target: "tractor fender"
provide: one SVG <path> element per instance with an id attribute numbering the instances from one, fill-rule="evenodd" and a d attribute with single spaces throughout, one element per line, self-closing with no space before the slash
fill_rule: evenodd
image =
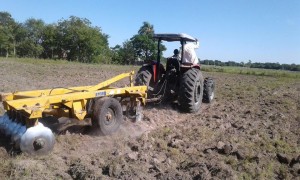
<path id="1" fill-rule="evenodd" d="M 159 68 L 160 68 L 158 73 L 158 63 L 156 61 L 152 61 L 152 62 L 145 64 L 143 64 L 143 67 L 151 67 L 152 72 L 153 76 L 153 81 L 156 82 L 158 80 L 157 77 L 161 77 L 162 74 L 166 74 L 164 73 L 166 72 L 164 67 L 160 62 Z"/>
<path id="2" fill-rule="evenodd" d="M 200 70 L 200 64 L 185 63 L 181 64 L 180 67 L 181 69 L 185 69 L 186 70 L 191 68 L 195 68 Z"/>

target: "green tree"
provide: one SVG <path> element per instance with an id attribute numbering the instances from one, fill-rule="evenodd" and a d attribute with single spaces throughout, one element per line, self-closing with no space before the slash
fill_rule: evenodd
<path id="1" fill-rule="evenodd" d="M 58 48 L 60 52 L 58 54 L 60 58 L 66 58 L 71 61 L 90 62 L 109 62 L 110 58 L 110 51 L 108 45 L 108 35 L 102 33 L 101 28 L 97 27 L 92 27 L 91 23 L 88 19 L 75 17 L 76 16 L 71 16 L 69 19 L 58 22 L 58 30 L 57 34 L 58 40 Z"/>
<path id="2" fill-rule="evenodd" d="M 13 56 L 17 56 L 18 54 L 18 49 L 19 47 L 22 43 L 26 37 L 26 31 L 22 25 L 21 23 L 16 23 L 14 28 L 13 31 L 14 38 L 13 39 Z"/>
<path id="3" fill-rule="evenodd" d="M 57 25 L 55 24 L 48 24 L 50 25 L 46 25 L 42 33 L 42 38 L 43 40 L 41 45 L 42 45 L 44 50 L 42 54 L 42 57 L 45 58 L 49 58 L 53 59 L 58 57 L 58 44 L 57 33 L 58 35 Z"/>
<path id="4" fill-rule="evenodd" d="M 12 49 L 15 55 L 15 39 L 14 28 L 18 25 L 8 12 L 0 12 L 0 55 L 8 57 Z"/>
<path id="5" fill-rule="evenodd" d="M 3 56 L 4 56 L 8 57 L 10 48 L 11 48 L 11 44 L 10 39 L 9 32 L 4 26 L 0 26 L 0 55 Z"/>
<path id="6" fill-rule="evenodd" d="M 240 62 L 240 66 L 243 67 L 245 66 L 245 64 L 242 60 L 242 62 Z"/>
<path id="7" fill-rule="evenodd" d="M 120 50 L 121 64 L 134 64 L 136 59 L 137 59 L 136 53 L 133 45 L 132 41 L 127 40 L 123 43 L 123 47 Z"/>
<path id="8" fill-rule="evenodd" d="M 27 20 L 26 21 L 23 25 L 23 27 L 25 31 L 25 37 L 19 45 L 18 48 L 18 55 L 20 55 L 22 57 L 33 57 L 38 58 L 43 53 L 44 49 L 42 45 L 44 39 L 43 38 L 43 32 L 45 27 L 45 23 L 41 19 L 37 19 L 31 18 Z"/>
<path id="9" fill-rule="evenodd" d="M 250 61 L 249 59 L 248 62 L 247 61 L 246 66 L 250 68 L 252 63 L 251 59 Z"/>
<path id="10" fill-rule="evenodd" d="M 112 62 L 115 64 L 122 64 L 121 49 L 122 49 L 121 45 L 116 45 L 116 46 L 111 48 L 112 56 Z"/>
<path id="11" fill-rule="evenodd" d="M 143 60 L 151 60 L 156 59 L 157 55 L 157 41 L 153 39 L 154 31 L 155 33 L 153 25 L 147 22 L 143 22 L 143 24 L 138 31 L 138 34 L 133 36 L 130 40 L 132 43 L 134 49 L 135 55 L 135 57 L 138 57 Z M 160 46 L 161 53 L 166 50 L 166 47 L 163 45 Z"/>
<path id="12" fill-rule="evenodd" d="M 154 40 L 153 41 L 152 36 L 148 35 L 134 35 L 130 40 L 132 41 L 136 56 L 141 58 L 144 60 L 148 60 L 155 59 L 155 54 L 156 44 Z"/>
<path id="13" fill-rule="evenodd" d="M 143 24 L 138 31 L 138 34 L 141 35 L 148 35 L 152 36 L 154 33 L 154 26 L 152 25 L 148 22 L 143 22 Z"/>

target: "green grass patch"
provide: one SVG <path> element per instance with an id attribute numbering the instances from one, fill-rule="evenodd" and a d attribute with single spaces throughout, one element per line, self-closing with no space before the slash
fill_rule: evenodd
<path id="1" fill-rule="evenodd" d="M 75 63 L 77 62 L 70 62 L 66 60 L 55 60 L 43 59 L 27 58 L 6 58 L 0 57 L 0 62 L 3 61 L 7 61 L 24 63 L 31 64 L 62 64 Z"/>
<path id="2" fill-rule="evenodd" d="M 300 72 L 296 72 L 281 70 L 276 70 L 260 69 L 256 68 L 236 67 L 231 67 L 223 66 L 225 67 L 217 66 L 205 65 L 201 65 L 201 69 L 202 71 L 211 72 L 219 72 L 235 74 L 251 75 L 260 76 L 280 77 L 291 78 L 295 78 L 300 79 Z M 107 69 L 107 68 L 111 68 L 111 70 L 133 70 L 137 71 L 140 66 L 126 65 L 104 64 L 88 64 L 77 62 L 72 61 L 72 62 L 65 60 L 54 60 L 46 59 L 24 58 L 6 58 L 0 57 L 0 64 L 2 62 L 1 61 L 5 61 L 18 62 L 26 64 L 47 65 L 74 65 L 99 67 Z"/>
<path id="3" fill-rule="evenodd" d="M 120 72 L 118 71 L 124 71 L 128 72 L 134 70 L 136 73 L 140 66 L 128 65 L 107 64 L 85 63 L 77 62 L 73 61 L 61 60 L 39 59 L 31 58 L 6 58 L 0 57 L 0 63 L 3 62 L 7 63 L 8 62 L 14 63 L 18 63 L 34 65 L 39 65 L 45 67 L 43 66 L 51 65 L 51 67 L 60 66 L 71 66 L 78 67 L 76 66 L 88 67 L 92 67 L 99 68 L 99 70 L 108 70 Z"/>
<path id="4" fill-rule="evenodd" d="M 277 70 L 261 69 L 255 68 L 237 67 L 225 67 L 217 66 L 201 65 L 201 69 L 202 71 L 211 72 L 221 72 L 235 74 L 239 74 L 250 75 L 261 76 L 280 77 L 295 78 L 300 79 L 300 72 L 287 71 L 283 70 Z"/>

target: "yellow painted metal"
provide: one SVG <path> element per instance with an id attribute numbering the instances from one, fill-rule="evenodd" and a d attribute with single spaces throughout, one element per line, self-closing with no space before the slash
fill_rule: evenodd
<path id="1" fill-rule="evenodd" d="M 3 104 L 6 104 L 16 110 L 25 109 L 35 108 L 40 106 L 42 107 L 49 108 L 50 104 L 58 103 L 62 103 L 69 107 L 71 107 L 70 102 L 77 100 L 94 98 L 97 97 L 111 96 L 124 94 L 128 95 L 133 94 L 137 94 L 142 97 L 145 97 L 145 92 L 148 88 L 145 86 L 136 86 L 132 87 L 118 88 L 113 89 L 93 91 L 82 92 L 78 92 L 65 94 L 49 96 L 46 96 L 31 98 L 20 99 L 8 101 L 4 101 Z"/>
<path id="2" fill-rule="evenodd" d="M 98 84 L 98 85 L 91 87 L 86 90 L 90 91 L 93 91 L 101 89 L 110 85 L 111 84 L 120 80 L 127 77 L 132 77 L 134 75 L 134 71 L 129 72 L 131 73 L 124 73 L 117 76 L 108 80 Z M 132 85 L 133 84 L 129 85 L 132 86 Z"/>
<path id="3" fill-rule="evenodd" d="M 37 97 L 50 96 L 64 94 L 68 93 L 79 92 L 92 91 L 99 90 L 108 86 L 113 83 L 118 81 L 129 76 L 131 81 L 130 84 L 131 88 L 133 86 L 132 79 L 133 74 L 134 76 L 134 71 L 129 72 L 131 73 L 124 73 L 105 81 L 94 86 L 83 86 L 79 87 L 61 88 L 56 88 L 41 90 L 26 91 L 11 93 L 5 93 L 1 94 L 0 99 L 0 101 L 6 101 L 18 99 L 30 98 Z"/>
<path id="4" fill-rule="evenodd" d="M 80 120 L 83 120 L 87 113 L 87 111 L 83 109 L 85 107 L 86 103 L 85 102 L 87 101 L 82 100 L 80 101 L 73 102 L 73 105 L 72 112 L 75 117 Z"/>
<path id="5" fill-rule="evenodd" d="M 42 108 L 36 108 L 38 109 L 31 110 L 31 112 L 29 118 L 30 119 L 37 119 L 43 116 L 42 115 L 44 109 Z"/>
<path id="6" fill-rule="evenodd" d="M 20 99 L 38 97 L 49 96 L 63 94 L 75 92 L 81 92 L 91 87 L 92 86 L 82 86 L 80 87 L 61 88 L 56 88 L 41 90 L 26 91 L 10 93 L 5 93 L 1 94 L 1 98 L 0 101 L 6 101 Z"/>
<path id="7" fill-rule="evenodd" d="M 6 93 L 1 95 L 1 100 L 3 101 L 4 109 L 8 111 L 12 110 L 22 112 L 29 119 L 37 119 L 42 117 L 43 113 L 59 116 L 65 116 L 69 117 L 70 115 L 80 120 L 83 120 L 87 114 L 87 110 L 86 106 L 89 99 L 98 98 L 109 96 L 134 97 L 135 101 L 140 101 L 145 106 L 147 96 L 146 92 L 148 87 L 144 86 L 133 86 L 132 79 L 134 73 L 133 71 L 129 73 L 124 73 L 112 78 L 97 85 L 93 86 L 86 86 L 66 88 L 60 88 L 41 90 L 28 91 L 12 93 Z M 116 88 L 110 88 L 109 85 L 122 79 L 130 76 L 130 87 Z"/>

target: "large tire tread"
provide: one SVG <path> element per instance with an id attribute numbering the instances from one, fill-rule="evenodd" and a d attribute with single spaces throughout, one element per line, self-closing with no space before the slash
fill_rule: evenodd
<path id="1" fill-rule="evenodd" d="M 181 79 L 179 95 L 178 102 L 179 100 L 179 106 L 182 111 L 192 113 L 197 112 L 200 108 L 202 100 L 203 92 L 203 78 L 201 73 L 200 70 L 192 68 L 183 73 Z M 195 102 L 195 95 L 196 85 L 198 81 L 200 87 L 200 91 L 199 98 L 197 102 Z"/>
<path id="2" fill-rule="evenodd" d="M 144 66 L 142 67 L 141 67 L 136 76 L 134 84 L 137 86 L 141 85 L 145 85 L 148 86 L 152 83 L 150 83 L 152 78 L 152 70 L 151 66 Z"/>
<path id="3" fill-rule="evenodd" d="M 206 77 L 208 78 L 205 78 L 204 83 L 203 101 L 205 103 L 211 103 L 213 101 L 214 97 L 215 84 L 214 80 L 210 77 Z"/>

